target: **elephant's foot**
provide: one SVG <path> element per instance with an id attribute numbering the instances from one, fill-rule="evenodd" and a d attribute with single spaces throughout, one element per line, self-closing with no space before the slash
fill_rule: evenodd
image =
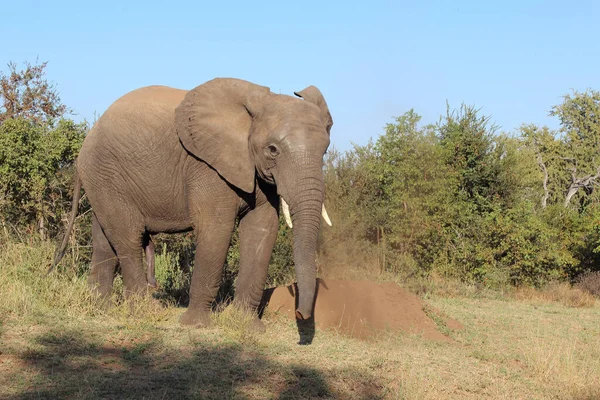
<path id="1" fill-rule="evenodd" d="M 149 289 L 149 290 L 153 291 L 157 291 L 159 289 L 159 285 L 155 279 L 151 279 L 153 280 L 148 280 L 147 285 Z"/>
<path id="2" fill-rule="evenodd" d="M 266 332 L 266 327 L 263 321 L 258 318 L 259 317 L 254 317 L 251 323 L 250 330 L 255 333 L 262 334 Z"/>
<path id="3" fill-rule="evenodd" d="M 259 318 L 257 314 L 256 307 L 249 306 L 242 302 L 235 299 L 231 307 L 235 308 L 238 312 L 244 313 L 246 316 L 251 318 L 251 320 L 248 327 L 251 332 L 261 334 L 266 332 L 266 327 L 263 321 Z"/>
<path id="4" fill-rule="evenodd" d="M 98 308 L 102 310 L 107 311 L 113 306 L 111 299 L 111 295 L 112 287 L 105 288 L 101 287 L 98 283 L 92 282 L 88 284 L 89 290 L 93 297 L 95 303 Z"/>
<path id="5" fill-rule="evenodd" d="M 192 310 L 188 308 L 188 310 L 184 312 L 180 318 L 180 322 L 182 325 L 198 327 L 199 328 L 209 328 L 213 326 L 209 311 L 200 311 Z"/>
<path id="6" fill-rule="evenodd" d="M 106 312 L 110 310 L 114 307 L 114 304 L 110 296 L 98 296 L 95 301 L 96 306 L 101 310 L 105 312 Z"/>

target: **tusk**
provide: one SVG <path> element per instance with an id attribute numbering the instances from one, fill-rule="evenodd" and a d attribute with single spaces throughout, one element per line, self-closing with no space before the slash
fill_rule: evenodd
<path id="1" fill-rule="evenodd" d="M 294 227 L 293 226 L 288 205 L 283 198 L 282 196 L 281 198 L 281 202 L 283 211 L 285 218 L 286 223 L 290 229 L 291 228 Z"/>
<path id="2" fill-rule="evenodd" d="M 332 226 L 331 220 L 330 219 L 325 208 L 324 203 L 322 206 L 322 216 L 326 223 L 330 226 Z"/>

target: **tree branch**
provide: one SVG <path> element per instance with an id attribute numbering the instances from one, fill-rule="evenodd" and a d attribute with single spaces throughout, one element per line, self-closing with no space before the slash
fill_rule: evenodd
<path id="1" fill-rule="evenodd" d="M 542 159 L 541 154 L 538 153 L 537 158 L 538 164 L 542 170 L 544 174 L 543 184 L 544 194 L 544 195 L 541 202 L 542 208 L 546 208 L 547 204 L 547 201 L 549 197 L 549 192 L 547 184 L 548 182 L 548 172 L 545 164 Z"/>
<path id="2" fill-rule="evenodd" d="M 597 184 L 596 181 L 600 176 L 600 165 L 596 169 L 596 175 L 587 175 L 583 177 L 579 178 L 576 177 L 576 167 L 571 168 L 572 179 L 572 183 L 571 183 L 564 203 L 564 207 L 568 206 L 572 197 L 575 195 L 580 188 L 588 188 Z"/>

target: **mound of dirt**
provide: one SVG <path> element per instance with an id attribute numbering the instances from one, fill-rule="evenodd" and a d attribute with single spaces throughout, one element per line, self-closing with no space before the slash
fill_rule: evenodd
<path id="1" fill-rule="evenodd" d="M 379 331 L 388 330 L 399 330 L 412 334 L 418 334 L 425 338 L 433 340 L 449 341 L 450 339 L 439 330 L 438 326 L 424 310 L 430 314 L 434 313 L 438 322 L 451 329 L 462 329 L 461 324 L 454 320 L 445 317 L 423 302 L 419 298 L 393 283 L 386 283 L 378 284 L 367 281 L 349 281 L 326 279 L 318 279 L 318 288 L 313 316 L 315 325 L 320 329 L 334 328 L 347 335 L 363 339 L 371 337 Z M 280 287 L 270 290 L 267 306 L 269 310 L 287 314 L 294 319 L 295 303 L 295 285 Z"/>

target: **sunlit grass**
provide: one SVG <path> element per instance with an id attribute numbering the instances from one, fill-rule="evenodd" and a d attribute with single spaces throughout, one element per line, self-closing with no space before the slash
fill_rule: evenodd
<path id="1" fill-rule="evenodd" d="M 332 332 L 318 331 L 310 346 L 298 346 L 299 336 L 295 322 L 270 310 L 265 313 L 266 334 L 257 334 L 252 328 L 253 316 L 232 306 L 213 316 L 214 329 L 183 328 L 177 321 L 184 309 L 147 297 L 126 301 L 116 293 L 109 308 L 102 307 L 88 289 L 86 279 L 66 270 L 45 275 L 54 247 L 45 243 L 33 245 L 4 244 L 0 254 L 0 398 L 72 398 L 79 399 L 122 398 L 275 398 L 506 399 L 594 399 L 600 397 L 600 309 L 598 305 L 560 300 L 571 296 L 566 289 L 556 289 L 554 295 L 540 294 L 525 296 L 516 301 L 513 295 L 478 295 L 470 288 L 438 282 L 427 293 L 427 303 L 440 312 L 461 322 L 465 329 L 451 331 L 450 343 L 428 341 L 418 336 L 399 332 L 387 332 L 375 341 L 363 341 Z"/>

